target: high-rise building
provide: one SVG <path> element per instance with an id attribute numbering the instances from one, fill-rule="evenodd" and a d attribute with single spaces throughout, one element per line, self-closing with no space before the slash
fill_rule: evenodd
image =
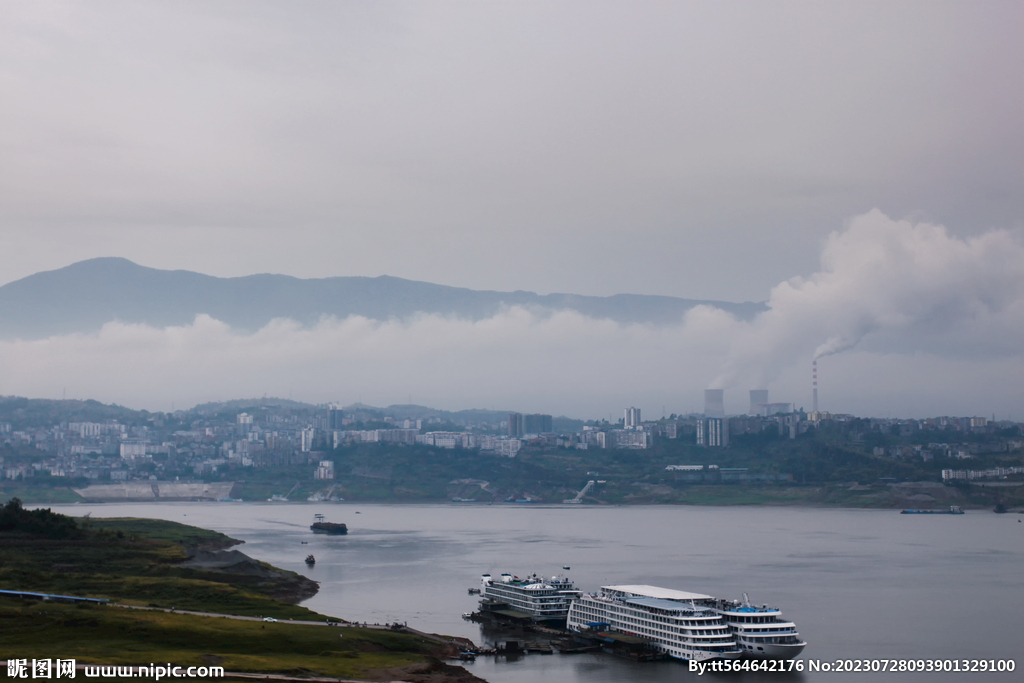
<path id="1" fill-rule="evenodd" d="M 762 416 L 766 415 L 765 407 L 769 401 L 769 393 L 767 389 L 750 390 L 750 406 L 748 414 L 752 416 Z"/>
<path id="2" fill-rule="evenodd" d="M 728 445 L 729 437 L 729 432 L 728 419 L 724 418 L 705 418 L 697 421 L 697 444 L 710 447 L 724 447 Z"/>
<path id="3" fill-rule="evenodd" d="M 302 452 L 310 452 L 312 449 L 315 436 L 315 429 L 311 427 L 301 430 L 300 435 L 300 447 Z"/>
<path id="4" fill-rule="evenodd" d="M 543 414 L 529 414 L 521 416 L 522 420 L 522 434 L 541 434 L 553 432 L 553 419 L 551 415 Z"/>
<path id="5" fill-rule="evenodd" d="M 508 428 L 508 435 L 513 438 L 519 438 L 525 433 L 523 415 L 518 413 L 509 413 Z"/>
<path id="6" fill-rule="evenodd" d="M 327 430 L 338 430 L 343 429 L 343 414 L 341 410 L 334 406 L 331 406 L 329 410 Z"/>
<path id="7" fill-rule="evenodd" d="M 641 424 L 641 412 L 639 408 L 631 407 L 625 410 L 624 428 L 628 429 L 637 429 Z"/>
<path id="8" fill-rule="evenodd" d="M 254 421 L 253 416 L 243 412 L 236 416 L 236 429 L 238 434 L 243 436 L 249 433 L 253 429 Z"/>

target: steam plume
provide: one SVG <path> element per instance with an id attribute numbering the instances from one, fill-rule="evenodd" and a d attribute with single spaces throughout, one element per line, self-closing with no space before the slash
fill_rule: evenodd
<path id="1" fill-rule="evenodd" d="M 712 386 L 726 386 L 743 379 L 758 387 L 798 360 L 825 357 L 867 344 L 874 353 L 930 353 L 957 358 L 1019 355 L 1024 327 L 1024 247 L 1009 231 L 992 231 L 966 239 L 951 236 L 943 226 L 891 219 L 876 209 L 849 222 L 844 230 L 831 233 L 822 250 L 820 271 L 806 278 L 793 278 L 773 288 L 767 310 L 744 328 L 733 343 L 729 361 Z"/>

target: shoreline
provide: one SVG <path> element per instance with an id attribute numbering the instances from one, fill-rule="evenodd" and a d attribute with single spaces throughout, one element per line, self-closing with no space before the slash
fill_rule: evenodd
<path id="1" fill-rule="evenodd" d="M 628 495 L 618 500 L 589 499 L 577 504 L 537 499 L 522 502 L 453 500 L 446 498 L 415 499 L 399 498 L 350 499 L 342 501 L 311 501 L 303 500 L 269 501 L 260 499 L 223 501 L 210 498 L 175 499 L 159 498 L 117 498 L 89 499 L 57 489 L 34 489 L 23 487 L 0 486 L 0 502 L 16 497 L 31 505 L 87 505 L 213 503 L 221 504 L 338 506 L 369 505 L 446 505 L 463 507 L 499 506 L 508 508 L 523 507 L 555 507 L 559 508 L 655 506 L 764 507 L 802 507 L 818 509 L 861 509 L 865 510 L 946 509 L 952 504 L 971 511 L 992 510 L 1001 502 L 1007 513 L 1024 512 L 1024 483 L 1013 482 L 1001 485 L 976 484 L 966 487 L 946 485 L 938 482 L 918 481 L 865 485 L 850 482 L 801 485 L 696 485 L 674 488 L 665 487 Z"/>

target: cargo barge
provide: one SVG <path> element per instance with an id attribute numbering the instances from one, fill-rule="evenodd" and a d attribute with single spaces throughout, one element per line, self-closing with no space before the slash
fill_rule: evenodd
<path id="1" fill-rule="evenodd" d="M 323 514 L 316 514 L 314 518 L 314 522 L 309 528 L 315 533 L 323 533 L 333 535 L 344 535 L 348 533 L 347 525 L 343 523 L 334 523 L 326 522 Z"/>

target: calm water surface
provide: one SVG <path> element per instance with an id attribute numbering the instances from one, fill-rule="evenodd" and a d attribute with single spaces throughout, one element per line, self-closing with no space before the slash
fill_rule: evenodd
<path id="1" fill-rule="evenodd" d="M 130 516 L 162 518 L 214 529 L 246 542 L 240 550 L 254 557 L 308 576 L 322 584 L 319 594 L 304 604 L 321 613 L 367 622 L 405 621 L 420 630 L 469 637 L 480 645 L 491 635 L 459 615 L 474 609 L 478 600 L 467 593 L 483 573 L 544 574 L 567 573 L 583 591 L 611 584 L 649 584 L 735 599 L 747 591 L 753 603 L 779 606 L 808 643 L 803 659 L 1020 659 L 1013 674 L 709 674 L 699 677 L 677 662 L 635 664 L 604 655 L 529 655 L 515 662 L 482 658 L 466 668 L 493 683 L 661 681 L 716 679 L 745 682 L 775 680 L 1024 681 L 1024 526 L 1015 514 L 971 513 L 961 516 L 907 516 L 891 511 L 748 507 L 621 507 L 502 505 L 435 505 L 166 503 L 63 506 L 61 512 L 99 517 Z M 350 527 L 349 536 L 331 537 L 311 534 L 308 527 L 317 511 Z M 317 565 L 308 569 L 303 561 L 308 552 L 316 555 Z"/>

